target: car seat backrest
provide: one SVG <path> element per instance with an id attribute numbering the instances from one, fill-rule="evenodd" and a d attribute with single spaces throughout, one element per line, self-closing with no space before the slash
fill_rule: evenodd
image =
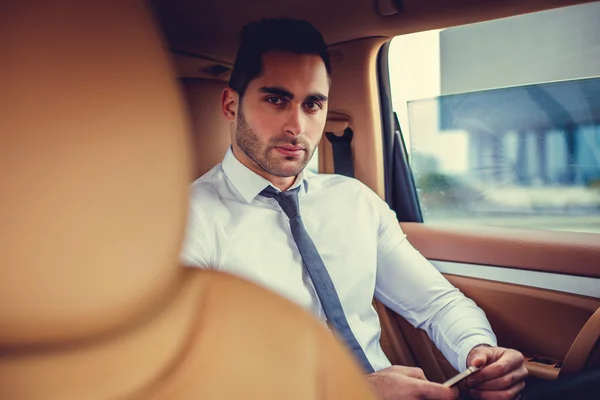
<path id="1" fill-rule="evenodd" d="M 0 246 L 0 399 L 240 399 L 371 399 L 356 364 L 323 326 L 299 308 L 273 294 L 244 281 L 218 272 L 182 268 L 178 260 L 186 225 L 189 183 L 192 177 L 191 137 L 184 105 L 165 50 L 148 10 L 139 2 L 51 2 L 17 0 L 0 2 L 0 52 L 2 63 L 0 78 Z"/>
<path id="2" fill-rule="evenodd" d="M 221 96 L 223 89 L 227 87 L 227 82 L 216 80 L 193 78 L 184 78 L 181 82 L 188 105 L 192 124 L 194 160 L 194 172 L 193 179 L 200 177 L 217 164 L 221 162 L 231 142 L 230 135 L 230 127 L 221 110 Z"/>

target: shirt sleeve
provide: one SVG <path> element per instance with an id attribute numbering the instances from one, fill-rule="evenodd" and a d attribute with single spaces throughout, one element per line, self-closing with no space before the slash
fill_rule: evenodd
<path id="1" fill-rule="evenodd" d="M 210 268 L 214 264 L 212 254 L 210 241 L 213 236 L 210 232 L 210 220 L 206 218 L 204 212 L 197 202 L 192 199 L 189 206 L 187 228 L 180 256 L 180 261 L 184 266 L 189 267 Z"/>
<path id="2" fill-rule="evenodd" d="M 455 287 L 422 255 L 409 243 L 400 227 L 395 214 L 384 201 L 378 197 L 373 200 L 379 220 L 377 273 L 375 293 L 375 297 L 392 310 L 402 316 L 416 328 L 422 328 L 457 371 L 464 371 L 467 367 L 466 362 L 469 352 L 479 344 L 497 345 L 496 338 L 484 313 L 474 302 L 466 297 Z"/>

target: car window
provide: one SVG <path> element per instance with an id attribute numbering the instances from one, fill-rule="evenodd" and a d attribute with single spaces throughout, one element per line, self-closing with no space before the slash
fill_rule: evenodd
<path id="1" fill-rule="evenodd" d="M 392 41 L 389 52 L 389 71 L 393 108 L 399 118 L 425 223 L 475 224 L 600 233 L 600 39 L 600 1 L 508 18 L 396 37 Z"/>

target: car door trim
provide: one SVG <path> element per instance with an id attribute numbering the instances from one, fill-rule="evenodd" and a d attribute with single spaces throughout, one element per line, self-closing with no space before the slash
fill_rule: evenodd
<path id="1" fill-rule="evenodd" d="M 592 297 L 596 298 L 600 298 L 600 279 L 544 272 L 524 270 L 486 265 L 470 264 L 445 261 L 429 260 L 441 273 L 475 278 L 500 282 L 515 284 L 544 289 Z"/>

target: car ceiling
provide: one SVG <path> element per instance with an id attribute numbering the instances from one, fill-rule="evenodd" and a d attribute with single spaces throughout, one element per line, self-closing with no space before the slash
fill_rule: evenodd
<path id="1" fill-rule="evenodd" d="M 537 11 L 545 9 L 587 2 L 570 0 L 456 0 L 452 1 L 426 0 L 269 0 L 225 0 L 215 1 L 181 0 L 153 0 L 152 4 L 171 48 L 177 51 L 193 53 L 230 65 L 234 58 L 239 32 L 244 23 L 266 17 L 290 17 L 304 19 L 314 24 L 323 34 L 326 41 L 329 45 L 367 37 L 383 36 L 390 37 L 402 34 L 463 24 Z M 400 5 L 401 10 L 391 15 L 384 16 L 379 10 L 395 10 Z"/>

